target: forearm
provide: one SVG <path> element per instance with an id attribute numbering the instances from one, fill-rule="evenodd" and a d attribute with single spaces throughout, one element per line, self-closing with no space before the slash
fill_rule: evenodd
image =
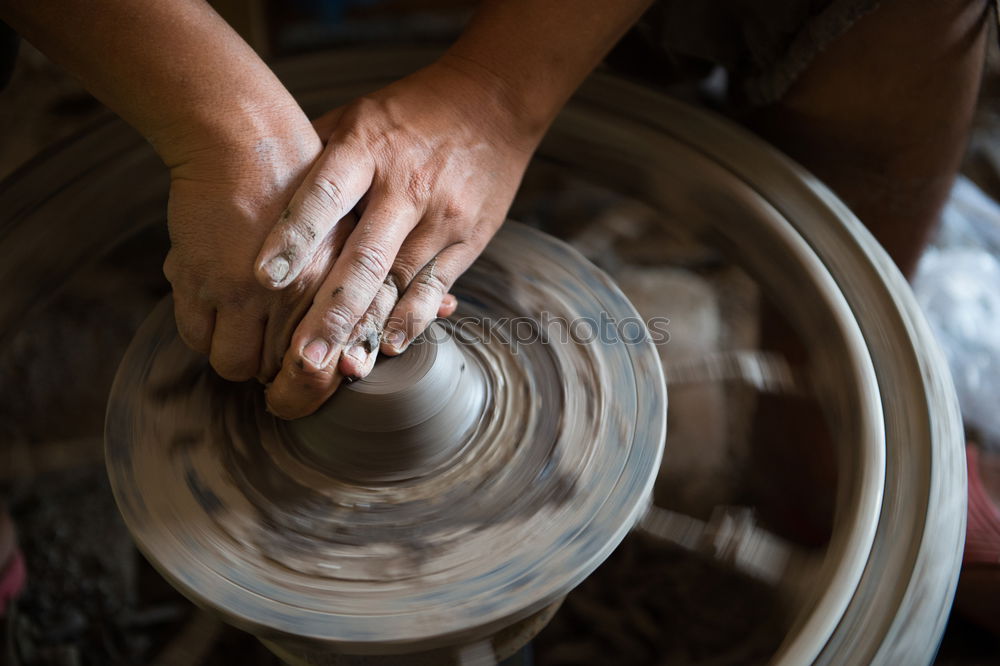
<path id="1" fill-rule="evenodd" d="M 193 152 L 240 146 L 280 133 L 308 128 L 307 120 L 272 72 L 223 20 L 202 0 L 107 0 L 100 2 L 73 0 L 42 2 L 35 0 L 0 0 L 0 16 L 46 55 L 76 74 L 93 94 L 148 138 L 169 166 L 188 160 Z"/>
<path id="2" fill-rule="evenodd" d="M 651 0 L 484 0 L 461 37 L 448 51 L 445 58 L 458 66 L 469 66 L 486 79 L 493 79 L 503 88 L 506 103 L 518 112 L 536 134 L 543 132 L 573 92 L 627 30 L 651 4 Z"/>

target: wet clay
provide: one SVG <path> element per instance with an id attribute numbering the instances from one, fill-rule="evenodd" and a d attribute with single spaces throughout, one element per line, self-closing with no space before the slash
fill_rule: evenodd
<path id="1" fill-rule="evenodd" d="M 429 477 L 470 441 L 482 422 L 489 393 L 485 369 L 501 371 L 474 346 L 457 344 L 446 324 L 435 323 L 402 356 L 381 358 L 365 381 L 348 384 L 314 415 L 287 424 L 291 446 L 332 476 L 364 483 L 398 481 Z"/>

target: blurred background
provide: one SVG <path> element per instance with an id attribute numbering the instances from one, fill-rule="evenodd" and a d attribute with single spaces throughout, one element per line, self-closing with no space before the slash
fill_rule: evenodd
<path id="1" fill-rule="evenodd" d="M 0 497 L 13 515 L 27 560 L 30 585 L 3 627 L 2 664 L 75 666 L 79 664 L 275 664 L 279 661 L 251 636 L 224 625 L 193 606 L 166 584 L 135 550 L 112 499 L 103 465 L 102 435 L 105 401 L 120 357 L 138 324 L 169 288 L 160 271 L 167 239 L 163 225 L 141 232 L 83 271 L 18 331 L 6 331 L 0 354 Z M 633 536 L 569 598 L 552 624 L 535 641 L 531 658 L 537 664 L 741 664 L 766 662 L 787 630 L 773 588 L 715 561 L 642 536 Z M 539 224 L 571 241 L 613 274 L 641 310 L 671 309 L 677 324 L 673 349 L 694 355 L 754 344 L 759 296 L 751 279 L 704 248 L 677 238 L 644 236 L 653 213 L 638 204 L 542 170 L 530 173 L 511 217 Z M 974 136 L 942 228 L 917 277 L 918 294 L 945 346 L 974 437 L 1000 444 L 995 404 L 1000 391 L 1000 306 L 996 301 L 1000 229 L 1000 56 L 993 38 Z M 267 61 L 330 49 L 447 45 L 460 31 L 476 3 L 457 0 L 297 0 L 286 2 L 222 0 L 212 3 Z M 708 520 L 713 506 L 738 502 L 746 492 L 739 470 L 746 464 L 747 398 L 734 389 L 699 391 L 678 392 L 668 449 L 675 471 L 657 490 L 667 504 Z M 13 78 L 0 95 L 0 180 L 57 148 L 59 143 L 103 121 L 108 112 L 65 72 L 23 41 Z M 725 75 L 701 63 L 662 60 L 638 28 L 625 38 L 604 66 L 690 102 L 719 110 Z M 950 622 L 937 664 L 1000 664 L 1000 639 L 955 614 Z M 730 416 L 723 427 L 704 433 L 723 403 Z M 615 252 L 596 252 L 611 237 Z M 970 294 L 965 284 L 994 285 Z"/>

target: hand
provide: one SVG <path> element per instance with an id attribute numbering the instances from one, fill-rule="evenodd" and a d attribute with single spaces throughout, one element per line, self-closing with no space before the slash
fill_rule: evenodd
<path id="1" fill-rule="evenodd" d="M 207 145 L 197 150 L 188 150 L 172 165 L 168 217 L 171 247 L 163 269 L 173 288 L 176 319 L 179 335 L 191 348 L 209 355 L 212 367 L 224 378 L 240 381 L 256 376 L 268 380 L 276 374 L 293 329 L 308 308 L 329 263 L 350 224 L 339 225 L 342 233 L 336 241 L 316 250 L 293 287 L 282 292 L 264 289 L 255 279 L 253 268 L 257 253 L 277 217 L 322 150 L 321 142 L 303 114 L 300 123 L 289 131 L 259 136 L 240 145 Z"/>
<path id="2" fill-rule="evenodd" d="M 441 302 L 456 279 L 476 258 L 503 221 L 540 134 L 519 126 L 517 113 L 497 81 L 459 61 L 444 60 L 329 114 L 315 123 L 321 134 L 329 136 L 326 148 L 264 242 L 256 264 L 259 282 L 277 293 L 301 291 L 318 256 L 328 256 L 331 241 L 342 232 L 342 218 L 357 210 L 361 216 L 293 336 L 279 373 L 267 393 L 268 406 L 277 415 L 291 419 L 311 413 L 337 389 L 343 377 L 363 378 L 372 369 L 377 353 L 397 355 L 442 311 L 455 308 L 452 301 Z"/>
<path id="3" fill-rule="evenodd" d="M 353 214 L 346 215 L 327 244 L 316 250 L 292 287 L 279 291 L 264 289 L 255 278 L 253 269 L 256 256 L 274 221 L 321 152 L 322 144 L 304 115 L 295 108 L 302 121 L 291 137 L 261 136 L 246 145 L 206 146 L 195 151 L 185 146 L 184 155 L 172 168 L 168 214 L 171 248 L 163 269 L 173 288 L 176 321 L 180 337 L 192 348 L 209 356 L 212 367 L 225 379 L 241 381 L 255 376 L 265 383 L 276 376 L 293 331 L 312 303 L 314 295 L 356 222 Z M 452 311 L 442 306 L 442 314 Z"/>

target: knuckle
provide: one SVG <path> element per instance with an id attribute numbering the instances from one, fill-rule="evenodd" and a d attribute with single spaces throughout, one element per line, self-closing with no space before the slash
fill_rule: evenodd
<path id="1" fill-rule="evenodd" d="M 432 191 L 434 178 L 427 167 L 414 169 L 408 176 L 405 191 L 408 201 L 415 206 L 420 206 L 429 199 Z"/>
<path id="2" fill-rule="evenodd" d="M 417 271 L 411 266 L 398 261 L 389 272 L 385 279 L 385 283 L 390 287 L 394 289 L 397 295 L 402 294 L 413 279 Z"/>
<path id="3" fill-rule="evenodd" d="M 236 382 L 245 381 L 254 377 L 257 371 L 257 365 L 248 359 L 212 358 L 211 363 L 214 370 L 223 378 L 227 380 Z"/>
<path id="4" fill-rule="evenodd" d="M 218 279 L 217 289 L 213 290 L 215 292 L 213 300 L 217 303 L 219 307 L 241 312 L 254 312 L 257 308 L 256 296 L 258 292 L 258 286 L 245 276 L 231 276 Z"/>
<path id="5" fill-rule="evenodd" d="M 450 284 L 450 280 L 445 274 L 439 265 L 438 259 L 435 257 L 424 269 L 419 272 L 415 279 L 418 286 L 429 291 L 433 291 L 442 293 L 446 292 Z"/>
<path id="6" fill-rule="evenodd" d="M 376 284 L 382 283 L 391 268 L 391 260 L 386 249 L 376 244 L 366 244 L 358 247 L 352 258 L 353 270 L 359 277 L 369 283 Z"/>
<path id="7" fill-rule="evenodd" d="M 190 348 L 202 354 L 207 354 L 210 352 L 211 340 L 208 329 L 203 325 L 192 324 L 192 322 L 182 315 L 177 315 L 176 320 L 177 332 L 182 341 Z"/>
<path id="8" fill-rule="evenodd" d="M 453 223 L 465 220 L 469 218 L 467 214 L 467 207 L 464 203 L 457 199 L 452 198 L 445 201 L 440 210 L 440 216 L 442 221 L 448 223 Z"/>
<path id="9" fill-rule="evenodd" d="M 378 135 L 372 131 L 369 119 L 380 116 L 381 103 L 368 96 L 363 96 L 354 100 L 344 111 L 338 122 L 334 132 L 337 144 L 353 146 L 370 146 L 377 142 Z"/>
<path id="10" fill-rule="evenodd" d="M 322 316 L 321 323 L 324 338 L 336 345 L 343 345 L 348 341 L 353 330 L 356 318 L 353 312 L 347 306 L 340 304 L 332 304 L 326 308 Z"/>
<path id="11" fill-rule="evenodd" d="M 351 120 L 353 125 L 359 123 L 365 118 L 370 116 L 381 107 L 380 102 L 369 94 L 360 96 L 353 101 L 344 115 Z"/>
<path id="12" fill-rule="evenodd" d="M 314 220 L 312 215 L 306 214 L 301 216 L 293 222 L 286 225 L 284 236 L 285 246 L 284 253 L 292 260 L 300 258 L 296 249 L 303 246 L 308 247 L 312 245 L 316 242 L 318 235 L 317 225 Z"/>
<path id="13" fill-rule="evenodd" d="M 341 210 L 345 205 L 346 200 L 342 189 L 332 180 L 328 177 L 322 175 L 313 183 L 311 193 L 313 199 L 319 202 L 325 208 L 331 208 L 337 210 Z"/>
<path id="14" fill-rule="evenodd" d="M 201 354 L 208 354 L 210 350 L 210 342 L 206 335 L 198 333 L 189 328 L 182 326 L 178 321 L 178 334 L 184 344 L 195 351 Z"/>
<path id="15" fill-rule="evenodd" d="M 444 293 L 448 291 L 448 285 L 445 279 L 439 274 L 432 270 L 426 270 L 419 273 L 411 284 L 410 288 L 415 292 L 415 296 L 421 300 L 429 302 L 432 301 L 436 304 Z"/>

